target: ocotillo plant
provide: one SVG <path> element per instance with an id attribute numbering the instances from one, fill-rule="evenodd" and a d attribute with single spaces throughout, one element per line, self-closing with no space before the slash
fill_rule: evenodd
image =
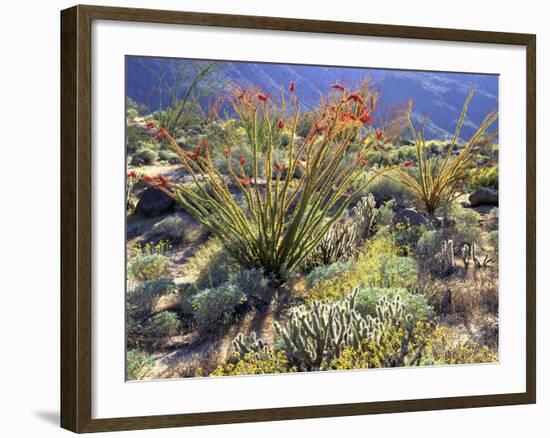
<path id="1" fill-rule="evenodd" d="M 472 168 L 475 168 L 478 152 L 474 151 L 474 147 L 479 139 L 483 136 L 485 132 L 498 118 L 498 111 L 492 111 L 486 116 L 470 139 L 461 150 L 457 151 L 457 146 L 461 129 L 464 123 L 467 110 L 474 91 L 470 89 L 457 124 L 453 138 L 442 157 L 430 157 L 430 152 L 424 136 L 423 126 L 418 133 L 411 120 L 413 101 L 409 101 L 406 117 L 416 150 L 417 172 L 411 171 L 414 163 L 410 161 L 405 162 L 397 171 L 397 180 L 404 188 L 424 205 L 427 214 L 431 216 L 443 201 L 448 201 L 453 198 L 458 185 L 472 176 Z M 380 151 L 385 154 L 384 150 L 379 146 Z"/>
<path id="2" fill-rule="evenodd" d="M 237 91 L 232 100 L 239 122 L 247 131 L 252 156 L 251 171 L 245 171 L 246 158 L 241 155 L 237 161 L 231 154 L 231 144 L 225 151 L 228 158 L 225 171 L 214 167 L 207 145 L 201 145 L 193 152 L 185 150 L 162 128 L 158 128 L 160 133 L 178 155 L 184 168 L 192 178 L 194 186 L 168 181 L 165 177 L 148 178 L 149 182 L 180 203 L 200 222 L 222 241 L 228 254 L 237 260 L 245 268 L 262 268 L 266 275 L 272 275 L 282 281 L 288 273 L 294 270 L 308 257 L 331 227 L 343 214 L 351 202 L 358 197 L 375 177 L 388 169 L 376 169 L 368 180 L 358 184 L 368 164 L 364 157 L 372 146 L 364 146 L 352 160 L 346 159 L 350 146 L 372 120 L 371 115 L 376 100 L 367 87 L 351 93 L 339 84 L 334 84 L 331 100 L 320 105 L 316 113 L 316 118 L 307 137 L 298 143 L 295 133 L 300 115 L 300 104 L 292 85 L 284 108 L 271 96 L 251 88 Z M 285 127 L 290 133 L 285 162 L 276 162 L 273 156 L 274 146 L 280 143 L 278 138 Z M 244 205 L 230 192 L 230 187 L 236 188 L 242 195 Z M 286 114 L 274 126 L 272 122 L 272 114 Z M 265 184 L 259 179 L 261 166 L 265 177 Z M 303 172 L 295 172 L 300 167 Z"/>

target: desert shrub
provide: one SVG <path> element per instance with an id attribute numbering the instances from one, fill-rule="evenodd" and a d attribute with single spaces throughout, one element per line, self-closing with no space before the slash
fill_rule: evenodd
<path id="1" fill-rule="evenodd" d="M 177 216 L 170 216 L 154 224 L 152 228 L 149 233 L 150 237 L 154 239 L 159 239 L 173 242 L 174 243 L 181 242 L 184 232 L 184 220 Z"/>
<path id="2" fill-rule="evenodd" d="M 253 353 L 248 353 L 242 357 L 236 352 L 231 361 L 224 365 L 219 365 L 209 376 L 231 376 L 242 375 L 265 374 L 273 374 L 295 372 L 295 367 L 291 367 L 284 351 L 280 351 L 274 352 L 270 351 L 265 357 L 259 357 Z"/>
<path id="3" fill-rule="evenodd" d="M 135 349 L 129 349 L 126 354 L 126 376 L 127 380 L 142 380 L 148 373 L 153 367 L 154 363 L 154 359 L 146 352 Z"/>
<path id="4" fill-rule="evenodd" d="M 169 311 L 165 311 L 155 315 L 148 319 L 146 321 L 143 325 L 143 333 L 146 339 L 152 344 L 156 344 L 164 339 L 168 337 L 174 336 L 180 331 L 180 322 L 176 313 Z"/>
<path id="5" fill-rule="evenodd" d="M 463 208 L 456 216 L 456 225 L 457 237 L 460 242 L 473 243 L 478 243 L 481 237 L 482 231 L 480 227 L 480 215 L 475 210 Z"/>
<path id="6" fill-rule="evenodd" d="M 168 150 L 160 150 L 158 153 L 158 159 L 161 161 L 166 161 L 172 164 L 176 164 L 179 163 L 179 158 L 177 154 L 172 151 Z"/>
<path id="7" fill-rule="evenodd" d="M 129 291 L 127 297 L 128 311 L 133 315 L 148 315 L 152 313 L 158 301 L 161 297 L 170 293 L 175 293 L 177 289 L 172 279 L 166 278 L 155 278 L 138 284 L 133 290 Z"/>
<path id="8" fill-rule="evenodd" d="M 131 165 L 151 165 L 155 163 L 158 158 L 158 154 L 154 150 L 147 148 L 141 148 L 132 154 L 131 159 Z"/>
<path id="9" fill-rule="evenodd" d="M 262 269 L 247 269 L 234 273 L 230 273 L 228 277 L 228 282 L 235 285 L 248 297 L 255 297 L 264 300 L 269 300 L 271 297 L 271 293 L 273 290 L 273 279 L 265 275 Z"/>
<path id="10" fill-rule="evenodd" d="M 433 319 L 434 315 L 434 309 L 428 302 L 424 294 L 412 294 L 403 288 L 385 288 L 367 287 L 358 290 L 356 298 L 356 310 L 366 317 L 368 315 L 375 318 L 377 310 L 377 306 L 381 298 L 385 297 L 390 301 L 394 301 L 399 295 L 405 313 L 411 316 L 409 324 L 415 325 L 419 320 L 424 319 L 429 321 Z"/>
<path id="11" fill-rule="evenodd" d="M 473 176 L 469 180 L 467 186 L 470 191 L 474 191 L 482 187 L 491 189 L 498 190 L 499 185 L 498 166 L 493 166 L 480 169 L 473 172 Z"/>
<path id="12" fill-rule="evenodd" d="M 137 348 L 151 350 L 155 348 L 164 340 L 168 337 L 176 335 L 179 331 L 181 327 L 180 320 L 175 312 L 166 311 L 154 315 L 150 317 L 138 318 L 131 314 L 127 315 L 126 322 L 126 328 L 127 346 L 130 348 Z"/>
<path id="13" fill-rule="evenodd" d="M 367 191 L 373 195 L 378 202 L 386 202 L 392 200 L 399 204 L 404 204 L 408 196 L 408 195 L 403 188 L 395 179 L 394 172 L 388 172 L 387 176 L 383 175 L 373 181 L 368 187 Z"/>
<path id="14" fill-rule="evenodd" d="M 416 247 L 419 240 L 423 233 L 429 229 L 426 225 L 413 226 L 406 224 L 399 223 L 394 226 L 393 231 L 394 236 L 396 244 L 404 249 L 406 253 L 411 253 Z"/>
<path id="15" fill-rule="evenodd" d="M 426 343 L 425 353 L 422 362 L 423 365 L 442 364 L 466 364 L 489 363 L 498 361 L 498 353 L 490 349 L 486 346 L 483 346 L 468 338 L 464 339 L 455 327 L 443 326 L 439 326 L 428 339 Z"/>
<path id="16" fill-rule="evenodd" d="M 377 210 L 377 216 L 376 221 L 379 226 L 387 226 L 391 225 L 394 213 L 395 200 L 391 200 L 387 201 Z"/>
<path id="17" fill-rule="evenodd" d="M 198 292 L 192 299 L 192 304 L 194 311 L 194 322 L 202 333 L 216 333 L 231 325 L 237 321 L 239 316 L 237 311 L 237 307 L 246 301 L 246 295 L 237 285 L 229 283 L 225 283 L 215 288 L 207 289 Z"/>
<path id="18" fill-rule="evenodd" d="M 492 255 L 493 258 L 497 261 L 498 261 L 499 251 L 499 232 L 498 230 L 494 230 L 489 233 L 488 234 L 487 239 Z"/>
<path id="19" fill-rule="evenodd" d="M 214 238 L 208 240 L 198 248 L 194 255 L 188 259 L 182 268 L 182 272 L 185 272 L 197 290 L 216 287 L 227 281 L 229 274 L 237 271 L 235 264 L 228 260 L 228 256 L 219 240 Z"/>
<path id="20" fill-rule="evenodd" d="M 167 271 L 169 264 L 169 259 L 165 255 L 159 254 L 146 254 L 133 259 L 129 262 L 128 271 L 132 277 L 140 281 L 147 281 L 162 277 Z"/>
<path id="21" fill-rule="evenodd" d="M 396 243 L 391 233 L 383 233 L 379 232 L 375 237 L 367 242 L 359 251 L 356 261 L 336 267 L 343 270 L 327 278 L 322 278 L 308 290 L 308 301 L 325 299 L 334 300 L 347 296 L 350 290 L 363 287 L 380 287 L 385 288 L 402 287 L 414 290 L 416 286 L 416 282 L 418 275 L 418 263 L 411 257 L 402 256 L 402 250 Z"/>
<path id="22" fill-rule="evenodd" d="M 346 262 L 340 261 L 324 266 L 319 266 L 314 269 L 307 275 L 306 280 L 308 288 L 312 288 L 317 284 L 323 281 L 334 277 L 339 274 L 340 274 L 349 270 L 351 266 L 351 262 Z"/>
<path id="23" fill-rule="evenodd" d="M 147 136 L 144 131 L 140 126 L 132 125 L 128 125 L 126 131 L 126 137 L 127 153 L 131 153 L 135 152 L 138 148 L 141 142 L 147 139 Z"/>
<path id="24" fill-rule="evenodd" d="M 484 227 L 487 231 L 491 231 L 496 230 L 499 228 L 499 211 L 498 207 L 493 207 L 490 211 L 485 220 Z"/>
<path id="25" fill-rule="evenodd" d="M 416 244 L 416 255 L 420 258 L 424 260 L 429 260 L 433 258 L 441 249 L 441 245 L 444 240 L 443 235 L 439 231 L 435 230 L 424 230 L 420 236 Z"/>
<path id="26" fill-rule="evenodd" d="M 130 107 L 126 110 L 126 116 L 128 120 L 132 120 L 138 117 L 139 115 L 139 113 L 136 108 Z"/>

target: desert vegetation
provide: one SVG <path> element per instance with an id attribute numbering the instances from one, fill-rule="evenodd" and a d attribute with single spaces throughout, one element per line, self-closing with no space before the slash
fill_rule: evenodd
<path id="1" fill-rule="evenodd" d="M 270 94 L 254 85 L 214 82 L 215 66 L 202 64 L 167 90 L 168 100 L 159 99 L 158 109 L 127 100 L 127 295 L 127 378 L 131 380 L 340 370 L 413 366 L 488 363 L 498 361 L 498 139 L 494 125 L 499 114 L 490 111 L 466 139 L 461 134 L 475 91 L 470 89 L 451 138 L 425 139 L 424 126 L 428 119 L 415 119 L 413 100 L 382 114 L 383 92 L 377 90 L 367 78 L 351 86 L 332 81 L 314 105 L 306 105 L 298 96 L 295 81 Z M 159 74 L 160 97 L 164 85 Z"/>

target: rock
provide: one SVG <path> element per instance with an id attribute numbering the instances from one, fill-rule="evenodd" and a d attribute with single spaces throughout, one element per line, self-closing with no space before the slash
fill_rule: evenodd
<path id="1" fill-rule="evenodd" d="M 417 211 L 409 208 L 410 209 L 405 209 L 398 212 L 393 215 L 392 222 L 394 225 L 401 224 L 413 226 L 426 225 L 428 222 L 426 218 L 421 214 Z"/>
<path id="2" fill-rule="evenodd" d="M 460 205 L 465 208 L 471 208 L 472 206 L 470 202 L 465 200 L 460 202 Z"/>
<path id="3" fill-rule="evenodd" d="M 135 210 L 136 214 L 147 217 L 153 217 L 161 215 L 173 209 L 175 204 L 175 201 L 161 191 L 153 187 L 149 187 L 142 193 Z"/>
<path id="4" fill-rule="evenodd" d="M 487 205 L 498 206 L 498 192 L 485 188 L 480 188 L 469 195 L 469 200 L 472 207 L 483 205 Z"/>

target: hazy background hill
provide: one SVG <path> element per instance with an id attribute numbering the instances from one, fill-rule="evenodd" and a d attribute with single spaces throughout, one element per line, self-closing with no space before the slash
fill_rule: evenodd
<path id="1" fill-rule="evenodd" d="M 388 106 L 405 102 L 410 98 L 414 99 L 414 118 L 418 120 L 425 115 L 430 116 L 426 128 L 426 137 L 431 138 L 446 138 L 452 135 L 454 128 L 470 86 L 474 88 L 475 94 L 469 109 L 461 137 L 468 138 L 488 112 L 498 107 L 498 76 L 494 75 L 414 71 L 361 68 L 335 67 L 221 61 L 216 63 L 215 73 L 208 79 L 220 88 L 223 84 L 234 83 L 240 85 L 254 84 L 260 86 L 265 92 L 277 94 L 279 89 L 288 87 L 289 81 L 295 81 L 297 94 L 305 108 L 316 104 L 321 94 L 326 93 L 332 83 L 337 82 L 352 86 L 367 77 L 372 78 L 373 86 L 381 92 L 381 103 L 378 109 L 383 112 Z M 160 58 L 127 57 L 127 96 L 139 103 L 146 105 L 152 110 L 158 109 L 159 104 L 158 93 L 154 92 L 160 76 L 169 84 L 173 84 L 178 72 L 197 65 L 197 61 Z"/>

